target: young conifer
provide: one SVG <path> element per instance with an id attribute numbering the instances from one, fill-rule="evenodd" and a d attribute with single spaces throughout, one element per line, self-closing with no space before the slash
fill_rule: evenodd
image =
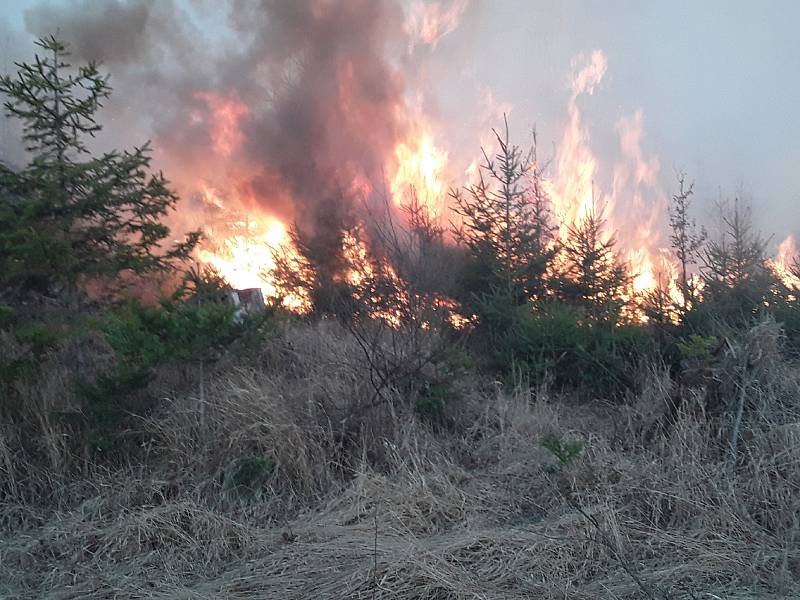
<path id="1" fill-rule="evenodd" d="M 30 290 L 76 302 L 83 284 L 98 280 L 110 280 L 123 273 L 145 274 L 170 268 L 176 260 L 186 259 L 200 237 L 193 232 L 182 242 L 167 246 L 170 230 L 162 221 L 175 207 L 178 199 L 161 173 L 150 174 L 151 155 L 148 143 L 128 151 L 113 151 L 95 157 L 86 144 L 101 128 L 96 115 L 111 92 L 108 80 L 93 62 L 72 70 L 65 44 L 51 36 L 36 43 L 45 52 L 31 63 L 17 63 L 17 74 L 0 77 L 0 91 L 6 98 L 4 105 L 8 116 L 22 120 L 24 140 L 31 162 L 19 170 L 0 164 L 0 282 L 21 291 Z"/>

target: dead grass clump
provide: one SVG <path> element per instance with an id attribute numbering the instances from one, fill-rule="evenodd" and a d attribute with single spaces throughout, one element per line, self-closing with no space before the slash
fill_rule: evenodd
<path id="1" fill-rule="evenodd" d="M 359 350 L 337 325 L 324 322 L 312 327 L 289 327 L 264 353 L 259 366 L 235 369 L 205 386 L 203 397 L 190 396 L 168 401 L 145 425 L 152 439 L 148 449 L 154 456 L 169 457 L 171 478 L 204 488 L 206 495 L 238 501 L 244 496 L 281 503 L 288 507 L 300 508 L 321 501 L 329 491 L 351 477 L 363 460 L 380 469 L 392 440 L 398 440 L 400 419 L 392 401 L 376 406 L 364 406 L 373 389 Z M 242 465 L 247 465 L 248 475 L 243 474 Z"/>
<path id="2" fill-rule="evenodd" d="M 467 399 L 467 411 L 473 415 L 473 420 L 465 429 L 463 436 L 465 451 L 474 459 L 484 461 L 489 464 L 502 463 L 507 464 L 515 461 L 520 451 L 526 452 L 544 436 L 562 431 L 560 410 L 552 400 L 546 388 L 532 389 L 521 384 L 507 390 L 497 381 L 492 389 L 483 393 L 476 391 Z"/>
<path id="3" fill-rule="evenodd" d="M 617 517 L 619 538 L 625 541 L 625 555 L 633 562 L 652 556 L 650 580 L 663 589 L 679 586 L 729 593 L 741 587 L 783 593 L 800 589 L 800 561 L 797 493 L 800 470 L 797 421 L 788 422 L 787 390 L 796 389 L 797 376 L 786 372 L 780 360 L 758 371 L 747 384 L 749 392 L 741 417 L 736 462 L 731 462 L 731 427 L 721 437 L 717 416 L 686 409 L 677 412 L 669 429 L 661 431 L 648 446 L 622 455 L 598 439 L 589 444 L 582 463 L 572 472 L 572 501 L 585 505 L 606 504 Z M 738 362 L 735 373 L 738 377 L 758 363 Z M 727 388 L 738 396 L 740 387 Z M 736 407 L 736 398 L 727 405 Z"/>
<path id="4" fill-rule="evenodd" d="M 394 531 L 400 534 L 429 535 L 446 530 L 456 525 L 465 525 L 485 510 L 486 499 L 472 494 L 468 491 L 470 475 L 443 457 L 436 461 L 413 453 L 396 453 L 395 463 L 389 472 L 377 473 L 365 466 L 346 489 L 329 504 L 325 512 L 342 525 L 364 524 L 378 528 L 384 536 Z"/>
<path id="5" fill-rule="evenodd" d="M 156 580 L 163 578 L 162 569 L 182 572 L 184 577 L 198 578 L 218 573 L 233 560 L 253 554 L 257 548 L 254 530 L 222 514 L 213 512 L 186 499 L 159 506 L 152 506 L 89 518 L 76 511 L 51 519 L 48 525 L 18 539 L 15 545 L 6 548 L 3 558 L 7 578 L 17 581 L 17 586 L 45 591 L 48 587 L 69 589 L 71 580 L 89 581 L 104 573 L 123 579 L 129 577 L 142 584 L 153 576 Z M 30 577 L 36 571 L 47 576 L 44 581 Z"/>
<path id="6" fill-rule="evenodd" d="M 0 455 L 0 498 L 6 497 L 22 503 L 41 503 L 45 499 L 58 501 L 52 491 L 67 485 L 80 471 L 85 475 L 88 468 L 88 457 L 77 426 L 82 411 L 74 392 L 74 373 L 79 373 L 84 380 L 91 380 L 110 360 L 109 349 L 99 336 L 87 332 L 79 339 L 65 338 L 35 359 L 30 347 L 22 344 L 9 332 L 0 331 L 0 353 L 9 369 L 8 377 L 12 389 L 0 390 Z"/>
<path id="7" fill-rule="evenodd" d="M 466 390 L 457 427 L 431 427 L 415 416 L 399 387 L 382 387 L 382 402 L 372 405 L 375 389 L 361 349 L 334 323 L 288 327 L 250 366 L 234 368 L 203 386 L 203 393 L 173 399 L 140 425 L 148 433 L 140 464 L 123 472 L 89 469 L 83 484 L 61 488 L 68 499 L 61 511 L 42 514 L 2 509 L 25 525 L 0 534 L 0 595 L 30 597 L 137 597 L 378 599 L 641 598 L 736 598 L 799 597 L 800 593 L 800 431 L 797 406 L 800 378 L 793 366 L 771 354 L 767 328 L 730 367 L 727 380 L 718 372 L 719 413 L 710 409 L 702 390 L 676 387 L 663 367 L 642 370 L 636 396 L 625 407 L 574 403 L 522 385 L 510 390 L 492 383 Z M 740 388 L 723 382 L 746 382 L 736 453 L 730 451 L 730 441 Z M 2 430 L 0 465 L 15 460 L 14 431 Z M 673 405 L 667 403 L 690 390 L 692 395 Z"/>

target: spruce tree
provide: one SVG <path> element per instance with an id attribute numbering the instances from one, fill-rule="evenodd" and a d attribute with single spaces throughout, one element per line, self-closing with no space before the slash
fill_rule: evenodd
<path id="1" fill-rule="evenodd" d="M 602 214 L 593 207 L 580 221 L 568 228 L 568 235 L 563 247 L 564 262 L 560 287 L 560 294 L 564 300 L 580 308 L 595 322 L 618 323 L 630 295 L 630 287 L 631 279 L 625 265 L 619 262 L 614 252 L 616 241 L 614 236 L 607 237 L 604 233 L 605 221 Z"/>
<path id="2" fill-rule="evenodd" d="M 504 134 L 494 131 L 499 150 L 492 159 L 484 150 L 484 162 L 480 170 L 478 182 L 463 189 L 452 190 L 450 194 L 454 202 L 454 210 L 461 218 L 461 224 L 454 232 L 457 240 L 465 246 L 473 260 L 473 281 L 468 281 L 467 286 L 471 291 L 500 293 L 515 305 L 542 299 L 546 292 L 545 275 L 556 252 L 554 242 L 554 229 L 550 223 L 549 202 L 542 181 L 541 165 L 536 161 L 535 142 L 530 152 L 526 153 L 509 141 L 508 125 L 506 121 Z"/>
<path id="3" fill-rule="evenodd" d="M 672 203 L 669 210 L 671 231 L 670 242 L 679 264 L 678 286 L 682 296 L 684 310 L 688 310 L 695 300 L 696 292 L 695 287 L 689 276 L 689 270 L 696 261 L 707 234 L 703 228 L 698 229 L 694 220 L 689 214 L 692 196 L 694 192 L 694 184 L 686 182 L 686 173 L 680 172 L 678 176 L 679 191 L 672 197 Z"/>
<path id="4" fill-rule="evenodd" d="M 768 264 L 767 253 L 768 240 L 763 238 L 753 225 L 749 208 L 741 206 L 737 198 L 732 209 L 722 205 L 722 228 L 717 238 L 710 238 L 703 249 L 701 274 L 703 283 L 703 304 L 717 317 L 730 324 L 744 325 L 775 304 L 777 279 Z"/>
<path id="5" fill-rule="evenodd" d="M 71 303 L 79 299 L 85 284 L 99 280 L 109 281 L 125 272 L 140 275 L 169 269 L 176 260 L 187 258 L 200 236 L 193 232 L 181 243 L 166 245 L 170 232 L 162 220 L 174 209 L 178 199 L 161 173 L 150 173 L 151 156 L 148 143 L 128 151 L 113 151 L 93 157 L 86 143 L 101 129 L 96 115 L 111 92 L 107 77 L 92 63 L 73 69 L 67 61 L 69 54 L 64 43 L 52 36 L 36 42 L 43 52 L 30 63 L 17 63 L 17 74 L 0 77 L 0 91 L 6 98 L 4 105 L 8 116 L 22 120 L 24 142 L 32 160 L 19 170 L 0 164 L 0 282 L 7 288 L 59 297 Z"/>

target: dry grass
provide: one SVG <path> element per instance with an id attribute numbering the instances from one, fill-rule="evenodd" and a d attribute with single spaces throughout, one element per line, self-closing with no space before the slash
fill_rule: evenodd
<path id="1" fill-rule="evenodd" d="M 381 598 L 388 599 L 791 598 L 800 595 L 800 424 L 796 413 L 800 379 L 795 368 L 773 358 L 749 389 L 737 463 L 731 465 L 726 444 L 727 423 L 703 414 L 701 390 L 682 390 L 691 398 L 666 421 L 664 407 L 676 388 L 662 369 L 651 369 L 643 378 L 640 394 L 624 407 L 572 406 L 542 390 L 475 386 L 461 401 L 459 427 L 433 432 L 404 407 L 399 393 L 389 402 L 352 420 L 353 410 L 372 394 L 367 373 L 360 365 L 359 351 L 337 327 L 326 324 L 291 328 L 261 358 L 261 366 L 235 370 L 205 386 L 204 399 L 188 396 L 167 401 L 161 413 L 141 425 L 151 439 L 137 465 L 111 472 L 91 469 L 82 481 L 52 480 L 61 503 L 34 502 L 22 496 L 8 496 L 0 508 L 6 527 L 0 538 L 0 598 Z M 242 457 L 266 457 L 270 467 L 249 491 L 231 484 Z M 575 461 L 561 465 L 540 443 L 544 435 L 580 443 L 583 453 Z M 0 436 L 0 465 L 15 460 L 12 431 Z"/>

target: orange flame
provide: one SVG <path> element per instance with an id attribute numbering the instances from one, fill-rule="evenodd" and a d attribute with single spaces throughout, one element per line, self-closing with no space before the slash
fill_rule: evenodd
<path id="1" fill-rule="evenodd" d="M 410 5 L 404 26 L 405 31 L 409 38 L 409 51 L 413 51 L 417 43 L 423 43 L 435 48 L 442 37 L 454 31 L 458 25 L 461 18 L 468 5 L 468 0 L 453 0 L 446 8 L 439 2 L 428 3 L 416 0 Z"/>
<path id="2" fill-rule="evenodd" d="M 616 122 L 616 130 L 619 140 L 620 159 L 613 164 L 610 189 L 604 191 L 597 186 L 602 164 L 592 151 L 589 127 L 579 107 L 579 98 L 592 94 L 607 72 L 608 62 L 604 53 L 597 49 L 576 70 L 571 83 L 565 128 L 554 160 L 552 178 L 544 180 L 544 187 L 551 201 L 559 238 L 565 239 L 571 226 L 578 225 L 591 211 L 602 209 L 607 220 L 607 236 L 619 228 L 621 235 L 617 253 L 619 258 L 628 263 L 632 277 L 633 293 L 641 297 L 654 289 L 663 290 L 677 305 L 682 300 L 675 280 L 675 266 L 660 247 L 667 198 L 658 188 L 659 160 L 646 156 L 642 148 L 643 116 L 640 110 Z M 291 252 L 286 225 L 273 216 L 258 214 L 246 218 L 244 232 L 228 235 L 211 228 L 208 232 L 211 243 L 199 251 L 198 258 L 214 266 L 230 284 L 236 287 L 260 287 L 268 298 L 278 296 L 274 276 L 276 251 Z M 392 201 L 398 205 L 407 203 L 411 189 L 432 217 L 441 217 L 447 209 L 445 180 L 448 167 L 448 153 L 436 145 L 429 126 L 422 117 L 415 118 L 410 108 L 405 121 L 423 124 L 410 127 L 412 133 L 398 142 L 384 162 Z M 248 114 L 248 108 L 237 100 L 202 92 L 197 96 L 209 106 L 209 133 L 215 154 L 229 157 L 243 141 L 239 121 Z M 466 6 L 466 0 L 455 0 L 446 9 L 437 3 L 413 2 L 406 24 L 411 38 L 434 46 L 441 37 L 454 29 Z M 360 267 L 347 274 L 348 283 L 358 288 L 372 275 L 367 246 L 357 239 L 345 236 L 342 250 L 346 259 Z M 511 109 L 510 105 L 500 103 L 485 89 L 482 101 L 494 124 Z M 790 276 L 788 268 L 789 238 L 781 246 L 784 258 L 776 258 L 776 267 L 785 279 Z M 367 196 L 373 193 L 373 182 L 356 178 L 352 183 L 353 192 Z M 309 306 L 304 298 L 284 299 L 294 310 Z M 476 160 L 465 171 L 469 180 L 473 180 L 479 167 Z M 491 155 L 492 140 L 488 135 L 480 141 Z M 223 202 L 211 194 L 206 200 L 222 207 Z M 397 319 L 391 315 L 381 315 L 389 322 Z"/>
<path id="3" fill-rule="evenodd" d="M 443 179 L 443 174 L 447 166 L 448 158 L 447 152 L 438 149 L 434 144 L 432 137 L 427 131 L 423 131 L 416 139 L 399 143 L 395 149 L 395 156 L 397 163 L 395 175 L 391 180 L 391 192 L 394 201 L 398 206 L 408 202 L 408 194 L 412 189 L 415 193 L 420 205 L 424 206 L 431 216 L 440 216 L 444 207 L 445 193 L 445 185 Z"/>
<path id="4" fill-rule="evenodd" d="M 800 290 L 800 278 L 793 272 L 792 267 L 794 263 L 800 256 L 800 250 L 793 236 L 789 235 L 779 244 L 775 258 L 771 262 L 773 269 L 778 277 L 789 287 L 793 289 Z"/>
<path id="5" fill-rule="evenodd" d="M 285 225 L 275 217 L 255 217 L 249 214 L 246 219 L 237 223 L 239 232 L 229 235 L 218 235 L 213 226 L 206 229 L 204 242 L 197 251 L 197 257 L 201 262 L 214 268 L 227 283 L 237 289 L 260 288 L 265 298 L 276 299 L 282 296 L 274 280 L 275 260 L 276 253 L 290 251 L 289 239 Z M 308 307 L 307 299 L 294 295 L 290 295 L 280 298 L 285 308 L 303 313 Z M 223 209 L 225 204 L 212 189 L 206 187 L 204 191 L 205 201 Z"/>
<path id="6" fill-rule="evenodd" d="M 600 189 L 597 181 L 601 166 L 590 145 L 591 136 L 577 101 L 582 95 L 592 95 L 607 71 L 608 63 L 604 53 L 597 49 L 573 76 L 567 110 L 568 118 L 554 163 L 555 173 L 553 179 L 544 182 L 559 227 L 558 234 L 562 241 L 568 235 L 569 229 L 582 221 L 593 210 L 602 211 L 606 222 L 606 237 L 619 230 L 621 234 L 616 251 L 619 258 L 628 264 L 634 294 L 640 297 L 654 290 L 663 290 L 673 302 L 681 299 L 675 280 L 675 266 L 658 243 L 662 240 L 661 226 L 666 210 L 666 196 L 658 187 L 659 161 L 655 158 L 646 158 L 642 149 L 643 113 L 637 110 L 632 117 L 619 119 L 616 124 L 621 158 L 613 165 L 611 189 L 607 191 Z"/>
<path id="7" fill-rule="evenodd" d="M 547 186 L 556 218 L 560 225 L 559 233 L 562 238 L 566 237 L 568 227 L 578 223 L 583 219 L 595 208 L 594 181 L 598 167 L 597 162 L 589 146 L 590 136 L 577 103 L 578 98 L 584 94 L 592 94 L 596 85 L 601 81 L 607 69 L 607 59 L 600 50 L 592 52 L 590 63 L 576 73 L 572 83 L 572 92 L 568 105 L 568 122 L 556 158 L 556 168 L 557 178 Z"/>
<path id="8" fill-rule="evenodd" d="M 210 136 L 214 151 L 220 156 L 229 157 L 245 138 L 239 124 L 242 117 L 249 113 L 248 107 L 237 99 L 227 98 L 212 92 L 196 92 L 195 97 L 206 102 L 211 114 Z M 197 115 L 196 120 L 202 120 L 202 116 Z"/>

